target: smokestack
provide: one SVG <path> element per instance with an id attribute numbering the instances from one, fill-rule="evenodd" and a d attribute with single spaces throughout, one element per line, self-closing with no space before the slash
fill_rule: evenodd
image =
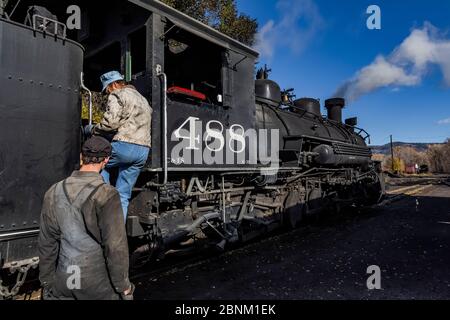
<path id="1" fill-rule="evenodd" d="M 339 123 L 342 123 L 342 109 L 344 108 L 345 104 L 345 99 L 341 98 L 333 98 L 325 101 L 325 106 L 328 112 L 328 119 Z"/>

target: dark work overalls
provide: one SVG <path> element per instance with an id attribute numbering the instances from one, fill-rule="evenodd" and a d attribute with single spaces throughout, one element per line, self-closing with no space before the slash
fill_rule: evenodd
<path id="1" fill-rule="evenodd" d="M 54 208 L 61 235 L 60 240 L 60 246 L 57 266 L 54 283 L 44 298 L 49 299 L 66 299 L 99 300 L 105 299 L 110 300 L 115 300 L 121 297 L 115 292 L 111 283 L 101 245 L 87 232 L 82 211 L 83 204 L 95 193 L 102 183 L 96 182 L 87 185 L 79 192 L 74 201 L 71 202 L 64 185 L 65 180 L 56 185 L 54 203 Z"/>

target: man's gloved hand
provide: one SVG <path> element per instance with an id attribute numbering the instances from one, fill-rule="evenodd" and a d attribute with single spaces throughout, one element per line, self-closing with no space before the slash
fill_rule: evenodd
<path id="1" fill-rule="evenodd" d="M 121 294 L 121 298 L 124 300 L 132 300 L 134 299 L 133 294 L 134 296 L 135 287 L 133 283 L 131 283 L 131 285 L 130 289 L 125 292 Z"/>
<path id="2" fill-rule="evenodd" d="M 94 127 L 96 127 L 92 124 L 90 125 L 86 125 L 83 129 L 83 133 L 85 136 L 86 137 L 91 137 L 93 133 Z"/>

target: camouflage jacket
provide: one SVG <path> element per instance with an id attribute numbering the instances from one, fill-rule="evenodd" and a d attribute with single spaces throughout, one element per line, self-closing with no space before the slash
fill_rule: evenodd
<path id="1" fill-rule="evenodd" d="M 106 111 L 101 122 L 94 129 L 94 134 L 114 134 L 113 140 L 151 147 L 151 120 L 153 111 L 147 100 L 132 86 L 127 86 L 111 93 L 108 98 Z"/>

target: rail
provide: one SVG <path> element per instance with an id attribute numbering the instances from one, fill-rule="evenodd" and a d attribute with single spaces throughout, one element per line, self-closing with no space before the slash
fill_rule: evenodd
<path id="1" fill-rule="evenodd" d="M 364 141 L 369 140 L 367 141 L 370 146 L 371 143 L 370 134 L 365 130 L 361 128 L 355 127 L 353 127 L 355 131 L 356 134 L 361 136 L 364 140 Z M 361 135 L 364 134 L 365 134 L 365 136 Z"/>
<path id="2" fill-rule="evenodd" d="M 36 14 L 32 16 L 32 26 L 34 30 L 40 31 L 57 36 L 59 35 L 60 26 L 62 31 L 61 37 L 65 38 L 67 37 L 67 29 L 65 24 L 53 19 L 49 18 Z M 47 30 L 52 27 L 53 27 L 54 30 Z"/>

